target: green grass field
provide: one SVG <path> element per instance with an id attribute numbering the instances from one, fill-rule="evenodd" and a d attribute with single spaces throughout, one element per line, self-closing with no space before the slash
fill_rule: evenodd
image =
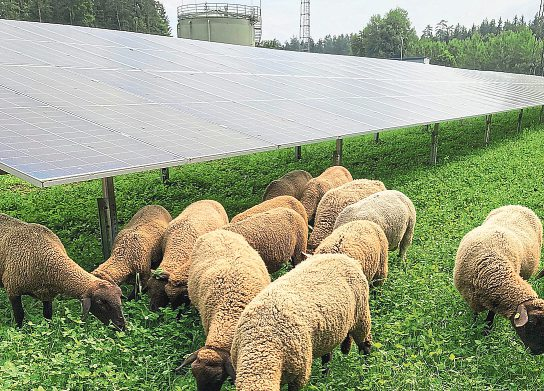
<path id="1" fill-rule="evenodd" d="M 441 128 L 438 166 L 428 167 L 429 135 L 418 128 L 382 133 L 380 145 L 374 144 L 371 136 L 347 139 L 344 144 L 344 164 L 356 178 L 381 179 L 388 188 L 402 191 L 414 201 L 418 216 L 413 246 L 409 249 L 406 271 L 399 262 L 396 252 L 391 254 L 389 278 L 371 302 L 374 349 L 369 357 L 358 356 L 355 347 L 347 357 L 335 351 L 329 377 L 321 377 L 315 360 L 312 379 L 306 390 L 373 390 L 384 389 L 467 390 L 544 389 L 543 358 L 528 354 L 506 320 L 498 317 L 490 337 L 482 337 L 483 313 L 475 324 L 470 311 L 453 286 L 452 275 L 455 253 L 462 235 L 481 223 L 491 209 L 507 204 L 523 204 L 544 218 L 544 127 L 537 125 L 538 109 L 527 111 L 522 133 L 515 132 L 517 113 L 495 115 L 491 146 L 483 146 L 484 118 L 447 123 Z M 77 300 L 60 299 L 55 302 L 53 322 L 46 322 L 41 315 L 41 304 L 30 298 L 24 300 L 27 317 L 22 331 L 13 327 L 11 309 L 5 293 L 0 291 L 0 389 L 13 390 L 135 390 L 195 390 L 190 372 L 179 377 L 172 372 L 184 356 L 200 347 L 204 339 L 198 315 L 194 309 L 187 309 L 179 322 L 171 309 L 154 315 L 147 308 L 147 296 L 137 303 L 126 303 L 125 310 L 129 326 L 126 332 L 113 332 L 91 317 L 85 323 L 80 320 L 80 306 Z M 175 216 L 193 201 L 209 198 L 221 202 L 231 216 L 259 202 L 267 182 L 292 169 L 305 169 L 316 175 L 330 165 L 334 142 L 303 147 L 303 160 L 294 162 L 292 149 L 192 165 L 171 170 L 171 186 L 163 187 L 158 171 L 116 178 L 117 202 L 120 223 L 126 222 L 142 205 L 156 203 L 164 206 Z M 59 235 L 72 258 L 89 271 L 101 262 L 96 198 L 101 196 L 99 180 L 42 190 L 9 176 L 0 177 L 0 211 L 25 220 L 45 224 Z M 544 296 L 544 282 L 535 282 L 536 291 Z"/>

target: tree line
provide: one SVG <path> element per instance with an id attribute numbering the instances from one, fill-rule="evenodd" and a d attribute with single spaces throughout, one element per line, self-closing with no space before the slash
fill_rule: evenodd
<path id="1" fill-rule="evenodd" d="M 171 35 L 169 23 L 164 7 L 160 1 L 148 0 L 0 0 L 0 18 L 7 19 L 65 24 L 138 32 L 160 35 Z"/>
<path id="2" fill-rule="evenodd" d="M 413 56 L 430 58 L 432 64 L 472 69 L 534 74 L 544 74 L 542 58 L 544 21 L 537 16 L 528 23 L 524 17 L 515 16 L 512 20 L 485 19 L 480 25 L 474 25 L 469 28 L 460 24 L 450 25 L 447 20 L 441 20 L 435 26 L 427 25 L 421 36 L 417 35 L 406 10 L 397 7 L 384 15 L 374 15 L 363 29 L 357 33 L 334 36 L 328 35 L 324 38 L 310 42 L 311 52 L 381 58 L 396 58 Z M 298 38 L 294 37 L 283 44 L 277 40 L 262 41 L 263 47 L 287 50 L 300 50 L 301 45 Z"/>

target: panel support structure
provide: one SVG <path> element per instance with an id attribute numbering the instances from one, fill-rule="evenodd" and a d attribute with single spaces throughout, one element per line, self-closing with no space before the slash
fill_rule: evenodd
<path id="1" fill-rule="evenodd" d="M 522 129 L 522 125 L 523 119 L 524 109 L 521 109 L 518 117 L 517 130 L 519 133 Z"/>
<path id="2" fill-rule="evenodd" d="M 539 118 L 539 123 L 542 124 L 544 116 L 544 104 L 541 108 Z"/>
<path id="3" fill-rule="evenodd" d="M 490 141 L 491 128 L 492 122 L 492 114 L 488 114 L 490 115 L 486 115 L 486 122 L 485 141 L 485 145 L 488 146 Z"/>
<path id="4" fill-rule="evenodd" d="M 333 156 L 333 165 L 342 165 L 343 151 L 343 139 L 337 139 L 336 142 L 336 150 Z"/>
<path id="5" fill-rule="evenodd" d="M 109 258 L 115 237 L 117 233 L 117 216 L 115 194 L 113 177 L 102 178 L 102 184 L 103 198 L 98 198 L 98 203 L 100 224 L 101 242 L 104 259 Z"/>
<path id="6" fill-rule="evenodd" d="M 440 124 L 439 123 L 435 123 L 433 129 L 431 133 L 431 145 L 430 164 L 432 165 L 436 165 L 437 163 L 438 141 L 438 137 Z"/>
<path id="7" fill-rule="evenodd" d="M 297 161 L 301 159 L 302 155 L 301 157 L 301 146 L 295 146 L 294 151 L 295 149 L 295 158 Z"/>
<path id="8" fill-rule="evenodd" d="M 0 175 L 7 175 L 7 172 L 0 170 Z"/>
<path id="9" fill-rule="evenodd" d="M 379 143 L 380 141 L 380 133 L 378 132 L 377 131 L 374 135 L 374 139 L 375 143 Z"/>
<path id="10" fill-rule="evenodd" d="M 170 179 L 169 168 L 162 168 L 161 171 L 161 178 L 164 185 L 168 184 Z"/>

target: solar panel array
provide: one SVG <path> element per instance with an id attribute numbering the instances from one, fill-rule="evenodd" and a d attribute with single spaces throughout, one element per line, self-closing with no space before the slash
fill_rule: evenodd
<path id="1" fill-rule="evenodd" d="M 39 186 L 47 186 L 183 164 L 397 128 L 511 110 L 544 104 L 544 79 L 539 77 L 464 70 L 386 60 L 278 51 L 90 28 L 0 20 L 0 168 Z"/>

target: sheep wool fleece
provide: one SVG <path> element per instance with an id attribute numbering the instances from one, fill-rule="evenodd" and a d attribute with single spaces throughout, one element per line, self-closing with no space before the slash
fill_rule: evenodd
<path id="1" fill-rule="evenodd" d="M 404 260 L 408 247 L 411 245 L 416 221 L 416 211 L 414 205 L 408 197 L 399 191 L 391 190 L 386 190 L 371 195 L 354 204 L 348 206 L 340 213 L 336 221 L 335 226 L 337 228 L 346 223 L 357 220 L 367 220 L 372 221 L 379 225 L 383 230 L 387 238 L 389 245 L 389 250 L 394 250 L 398 248 L 400 257 Z"/>
<path id="2" fill-rule="evenodd" d="M 200 313 L 204 331 L 207 336 L 206 345 L 230 351 L 236 324 L 243 310 L 250 301 L 270 283 L 270 277 L 264 263 L 259 255 L 247 242 L 241 235 L 220 229 L 204 235 L 199 238 L 193 250 L 188 285 L 189 297 Z"/>
<path id="3" fill-rule="evenodd" d="M 319 176 L 308 181 L 301 198 L 301 201 L 307 213 L 308 220 L 313 221 L 319 202 L 326 192 L 353 180 L 353 179 L 350 173 L 345 167 L 339 166 L 334 166 L 327 169 Z"/>
<path id="4" fill-rule="evenodd" d="M 345 224 L 333 231 L 333 233 L 322 241 L 318 248 L 316 249 L 315 254 L 345 254 L 360 262 L 364 273 L 372 287 L 382 285 L 388 274 L 388 244 L 386 236 L 381 227 L 373 222 L 365 220 L 357 220 L 352 222 Z"/>
<path id="5" fill-rule="evenodd" d="M 525 301 L 538 298 L 537 294 L 526 280 L 538 270 L 542 241 L 542 225 L 537 215 L 529 209 L 521 206 L 511 205 L 492 210 L 482 225 L 467 233 L 461 242 L 457 252 L 454 270 L 454 285 L 476 314 L 484 310 L 490 310 L 503 316 L 510 317 L 515 313 L 517 306 Z"/>
<path id="6" fill-rule="evenodd" d="M 303 170 L 295 170 L 290 172 L 289 172 L 277 180 L 272 181 L 267 187 L 263 196 L 263 201 L 265 201 L 283 195 L 289 195 L 299 200 L 300 200 L 305 187 L 307 183 L 313 177 L 309 173 Z"/>
<path id="7" fill-rule="evenodd" d="M 364 179 L 359 179 L 347 183 L 339 187 L 332 189 L 325 193 L 319 204 L 316 212 L 314 228 L 310 236 L 308 243 L 308 249 L 311 251 L 318 247 L 322 240 L 332 233 L 337 218 L 339 214 L 344 208 L 373 194 L 387 189 L 381 181 Z"/>
<path id="8" fill-rule="evenodd" d="M 345 255 L 339 254 L 323 254 L 311 257 L 299 266 L 270 284 L 249 303 L 243 312 L 237 326 L 231 351 L 232 360 L 236 371 L 236 387 L 238 391 L 278 391 L 281 384 L 289 383 L 290 390 L 298 390 L 309 381 L 313 358 L 322 356 L 330 352 L 350 334 L 359 347 L 370 343 L 371 338 L 370 331 L 371 323 L 368 299 L 369 287 L 359 262 Z"/>
<path id="9" fill-rule="evenodd" d="M 235 223 L 239 221 L 243 220 L 255 214 L 265 212 L 274 208 L 283 207 L 291 209 L 300 214 L 306 222 L 308 220 L 307 215 L 305 209 L 299 200 L 291 196 L 285 195 L 287 196 L 279 196 L 263 202 L 235 216 L 231 219 L 231 223 Z"/>
<path id="10" fill-rule="evenodd" d="M 118 234 L 115 238 L 110 258 L 92 272 L 96 276 L 119 285 L 126 281 L 128 277 L 134 276 L 139 272 L 145 284 L 151 275 L 151 266 L 162 259 L 162 237 L 172 219 L 168 211 L 159 205 L 150 205 L 141 208 Z"/>
<path id="11" fill-rule="evenodd" d="M 308 227 L 307 223 L 300 214 L 290 209 L 280 207 L 262 213 L 256 214 L 245 219 L 225 226 L 224 229 L 242 235 L 253 248 L 257 251 L 264 261 L 270 273 L 277 271 L 292 257 L 295 266 L 303 260 L 303 254 L 307 248 Z"/>

